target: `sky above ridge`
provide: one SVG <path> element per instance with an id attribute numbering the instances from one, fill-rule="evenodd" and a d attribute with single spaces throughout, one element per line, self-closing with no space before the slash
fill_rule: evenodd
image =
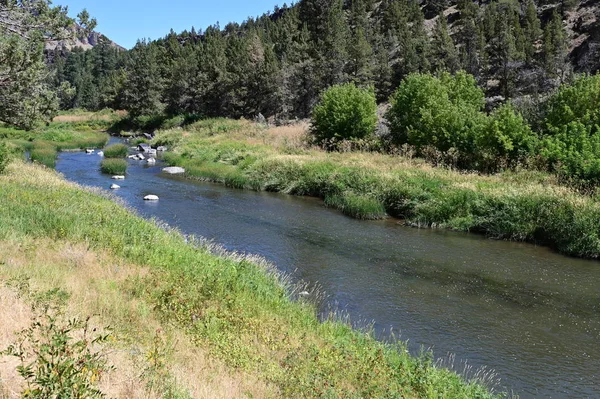
<path id="1" fill-rule="evenodd" d="M 242 22 L 250 16 L 256 17 L 268 11 L 272 11 L 275 5 L 283 5 L 284 1 L 274 0 L 175 0 L 169 1 L 161 0 L 53 0 L 54 5 L 68 6 L 70 16 L 75 17 L 82 9 L 86 8 L 90 14 L 99 21 L 96 30 L 123 47 L 129 48 L 133 47 L 138 39 L 144 38 L 157 39 L 168 34 L 171 28 L 177 32 L 188 30 L 193 26 L 198 30 L 219 22 L 222 28 L 229 22 Z M 288 5 L 293 2 L 288 0 Z"/>

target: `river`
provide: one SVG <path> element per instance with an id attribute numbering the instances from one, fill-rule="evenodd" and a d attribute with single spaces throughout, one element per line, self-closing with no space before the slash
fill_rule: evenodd
<path id="1" fill-rule="evenodd" d="M 384 221 L 358 221 L 326 208 L 318 199 L 231 189 L 216 184 L 192 182 L 160 173 L 161 164 L 149 168 L 143 161 L 130 161 L 127 178 L 115 193 L 144 217 L 155 217 L 187 233 L 213 240 L 230 250 L 261 255 L 294 278 L 318 285 L 326 294 L 325 306 L 347 313 L 352 320 L 362 325 L 372 323 L 377 335 L 385 340 L 391 330 L 403 340 L 408 340 L 410 350 L 417 354 L 421 346 L 432 349 L 436 357 L 458 372 L 472 375 L 483 368 L 493 371 L 494 389 L 514 392 L 522 398 L 600 398 L 600 263 L 561 256 L 548 249 L 526 244 L 489 240 L 479 236 L 445 231 L 408 228 L 391 219 Z M 61 153 L 56 168 L 69 180 L 85 185 L 108 189 L 114 181 L 99 172 L 100 156 L 82 153 Z M 145 202 L 142 198 L 149 194 L 159 195 L 159 202 Z"/>

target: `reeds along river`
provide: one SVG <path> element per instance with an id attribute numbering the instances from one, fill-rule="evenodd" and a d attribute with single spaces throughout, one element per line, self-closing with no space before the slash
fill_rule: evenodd
<path id="1" fill-rule="evenodd" d="M 433 349 L 436 358 L 458 371 L 473 375 L 478 372 L 495 383 L 494 389 L 513 391 L 523 398 L 599 398 L 600 392 L 600 262 L 568 258 L 532 245 L 495 241 L 472 235 L 404 227 L 393 220 L 374 222 L 357 221 L 325 208 L 319 200 L 282 195 L 229 189 L 219 185 L 190 182 L 160 174 L 160 164 L 149 168 L 141 161 L 131 161 L 127 177 L 116 194 L 145 217 L 156 217 L 186 233 L 202 236 L 222 244 L 228 249 L 262 255 L 294 278 L 318 284 L 327 295 L 323 307 L 346 311 L 353 320 L 364 324 L 372 320 L 376 332 L 384 340 L 390 332 L 409 342 L 410 349 L 417 354 L 421 346 Z M 86 185 L 109 189 L 111 177 L 99 173 L 100 157 L 83 153 L 62 153 L 56 167 L 67 179 Z M 159 195 L 159 202 L 144 202 L 143 197 L 149 194 Z"/>

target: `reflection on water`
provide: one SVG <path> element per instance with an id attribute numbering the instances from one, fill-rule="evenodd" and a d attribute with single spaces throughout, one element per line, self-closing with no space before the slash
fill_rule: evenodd
<path id="1" fill-rule="evenodd" d="M 116 194 L 145 217 L 156 217 L 188 233 L 202 236 L 222 244 L 230 250 L 260 254 L 294 277 L 319 284 L 328 295 L 327 303 L 348 312 L 354 320 L 372 320 L 376 332 L 383 337 L 392 329 L 417 352 L 420 346 L 433 349 L 437 357 L 456 354 L 455 367 L 462 371 L 465 361 L 474 368 L 485 366 L 494 369 L 501 381 L 499 388 L 514 390 L 523 398 L 600 398 L 600 263 L 563 257 L 549 250 L 531 245 L 487 240 L 478 236 L 441 231 L 413 229 L 401 226 L 394 220 L 371 222 L 353 220 L 323 207 L 320 200 L 228 189 L 218 185 L 188 182 L 179 178 L 159 175 L 160 165 L 148 168 L 138 161 L 132 161 L 126 179 Z M 62 153 L 57 168 L 68 179 L 86 185 L 109 188 L 111 178 L 98 173 L 99 157 L 80 153 Z M 159 195 L 159 202 L 144 202 L 143 197 L 149 194 Z"/>

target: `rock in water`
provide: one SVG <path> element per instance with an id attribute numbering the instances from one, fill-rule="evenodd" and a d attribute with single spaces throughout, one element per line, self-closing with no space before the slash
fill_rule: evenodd
<path id="1" fill-rule="evenodd" d="M 151 157 L 151 159 L 150 157 L 147 161 L 147 163 L 152 165 L 155 164 L 156 164 L 156 159 Z"/>
<path id="2" fill-rule="evenodd" d="M 159 200 L 159 197 L 155 195 L 148 195 L 144 197 L 144 200 L 147 201 L 155 201 Z"/>
<path id="3" fill-rule="evenodd" d="M 103 151 L 99 151 L 97 154 L 98 156 L 103 157 L 104 156 L 104 152 Z"/>
<path id="4" fill-rule="evenodd" d="M 120 187 L 120 186 L 116 184 L 112 184 L 110 187 L 110 189 L 115 190 L 115 189 L 119 189 Z"/>
<path id="5" fill-rule="evenodd" d="M 125 176 L 119 175 L 115 175 L 117 176 L 112 176 L 112 179 L 115 180 L 124 180 L 125 178 Z"/>
<path id="6" fill-rule="evenodd" d="M 185 169 L 180 167 L 166 167 L 162 169 L 163 172 L 169 174 L 181 174 L 185 173 Z"/>
<path id="7" fill-rule="evenodd" d="M 91 154 L 95 151 L 92 149 L 86 149 L 86 153 L 89 154 Z"/>
<path id="8" fill-rule="evenodd" d="M 143 160 L 145 159 L 144 155 L 140 154 L 138 154 L 137 157 L 138 160 Z"/>

